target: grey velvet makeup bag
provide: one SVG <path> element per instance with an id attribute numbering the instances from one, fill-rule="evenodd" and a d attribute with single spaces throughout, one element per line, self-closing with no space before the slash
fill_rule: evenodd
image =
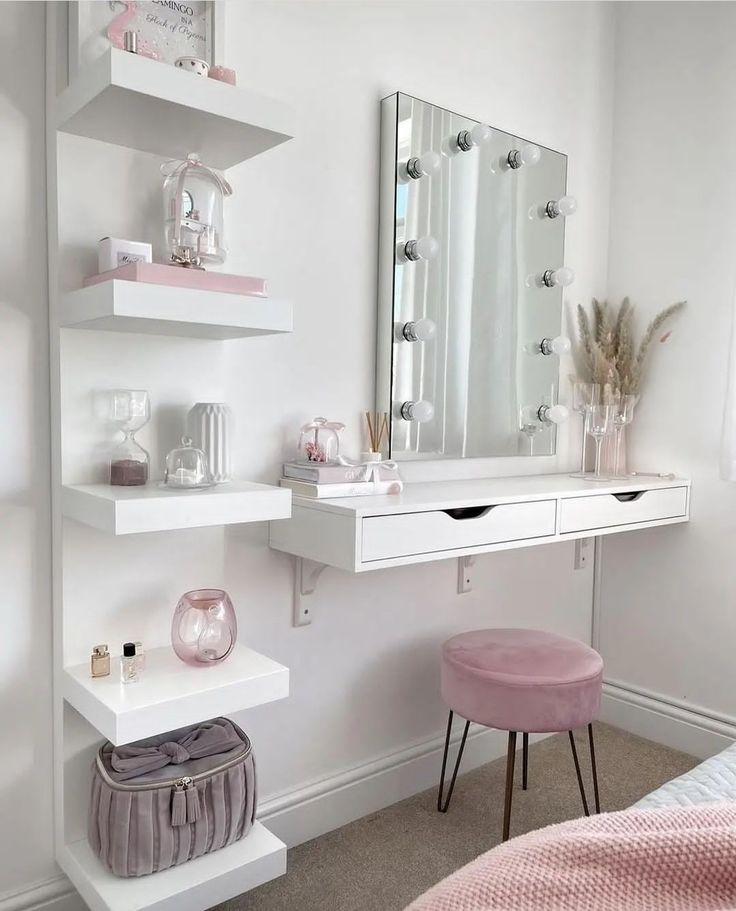
<path id="1" fill-rule="evenodd" d="M 226 846 L 245 836 L 252 826 L 256 810 L 255 764 L 251 743 L 243 731 L 231 721 L 222 717 L 116 748 L 108 741 L 99 749 L 93 768 L 88 828 L 89 844 L 113 874 L 123 877 L 141 876 L 166 869 Z"/>

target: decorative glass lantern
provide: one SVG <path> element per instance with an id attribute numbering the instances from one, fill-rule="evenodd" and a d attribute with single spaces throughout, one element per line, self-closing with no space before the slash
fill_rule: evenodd
<path id="1" fill-rule="evenodd" d="M 223 199 L 232 194 L 232 187 L 221 174 L 201 163 L 198 155 L 190 153 L 185 161 L 168 161 L 161 166 L 162 173 L 166 175 L 163 188 L 165 233 L 165 242 L 173 263 L 184 266 L 199 267 L 204 263 L 222 264 L 226 258 L 223 222 Z"/>

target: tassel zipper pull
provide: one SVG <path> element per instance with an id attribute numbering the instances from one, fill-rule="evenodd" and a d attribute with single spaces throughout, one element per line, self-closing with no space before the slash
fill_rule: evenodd
<path id="1" fill-rule="evenodd" d="M 191 777 L 186 776 L 177 780 L 174 784 L 171 811 L 171 826 L 179 826 L 196 822 L 201 816 L 200 810 L 199 793 Z"/>
<path id="2" fill-rule="evenodd" d="M 195 823 L 200 817 L 200 808 L 199 793 L 195 784 L 191 782 L 185 791 L 186 799 L 187 823 Z"/>

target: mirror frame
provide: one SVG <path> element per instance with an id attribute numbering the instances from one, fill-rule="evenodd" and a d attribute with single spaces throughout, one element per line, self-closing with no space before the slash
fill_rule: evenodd
<path id="1" fill-rule="evenodd" d="M 378 270 L 375 401 L 376 411 L 388 414 L 388 458 L 396 458 L 393 449 L 393 424 L 394 420 L 392 394 L 394 376 L 395 324 L 394 316 L 396 227 L 396 206 L 399 181 L 397 145 L 400 105 L 399 100 L 403 96 L 431 104 L 406 93 L 397 91 L 381 100 L 380 125 L 379 199 Z M 514 137 L 560 155 L 565 159 L 565 192 L 567 192 L 568 158 L 566 154 L 536 141 L 526 139 L 514 133 Z M 527 458 L 533 456 L 519 455 L 493 454 L 478 456 L 455 456 L 435 455 L 431 460 L 459 458 Z M 552 427 L 551 432 L 550 451 L 537 454 L 536 458 L 555 457 L 558 446 L 558 427 Z M 401 461 L 430 461 L 418 454 L 413 457 L 402 457 Z M 449 112 L 465 119 L 484 122 L 453 111 Z M 563 235 L 562 258 L 563 263 L 566 244 L 566 231 Z M 557 384 L 558 397 L 561 376 L 558 371 Z M 561 302 L 560 332 L 563 322 L 563 311 Z"/>

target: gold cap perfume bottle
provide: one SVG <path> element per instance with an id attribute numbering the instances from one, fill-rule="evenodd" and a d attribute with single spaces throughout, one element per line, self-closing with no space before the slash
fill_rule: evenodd
<path id="1" fill-rule="evenodd" d="M 110 674 L 110 656 L 107 644 L 94 646 L 91 656 L 91 677 L 102 677 Z"/>

